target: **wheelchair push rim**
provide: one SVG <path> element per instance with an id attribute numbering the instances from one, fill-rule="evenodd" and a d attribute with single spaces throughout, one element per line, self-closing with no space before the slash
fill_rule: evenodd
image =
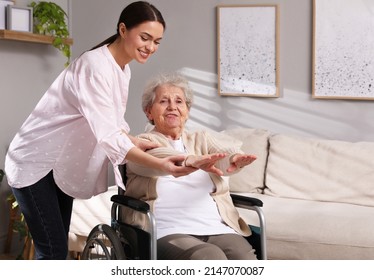
<path id="1" fill-rule="evenodd" d="M 104 224 L 101 224 L 94 227 L 91 231 L 87 239 L 87 241 L 83 251 L 81 259 L 86 260 L 120 260 L 126 258 L 122 244 L 115 230 L 108 225 Z"/>

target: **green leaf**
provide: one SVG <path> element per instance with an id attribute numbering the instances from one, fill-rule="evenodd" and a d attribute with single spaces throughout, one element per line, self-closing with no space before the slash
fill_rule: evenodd
<path id="1" fill-rule="evenodd" d="M 67 13 L 58 5 L 56 3 L 43 1 L 37 2 L 34 1 L 29 4 L 33 8 L 34 28 L 34 32 L 55 37 L 53 42 L 53 46 L 60 50 L 64 56 L 68 59 L 65 66 L 69 64 L 71 55 L 70 47 L 63 39 L 69 37 L 69 32 L 68 27 L 66 21 L 67 17 Z"/>

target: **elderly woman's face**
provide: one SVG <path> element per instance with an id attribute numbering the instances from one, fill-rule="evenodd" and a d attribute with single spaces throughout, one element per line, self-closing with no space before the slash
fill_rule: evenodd
<path id="1" fill-rule="evenodd" d="M 147 116 L 149 120 L 153 120 L 155 124 L 157 131 L 169 136 L 174 139 L 178 139 L 182 133 L 185 123 L 188 118 L 189 110 L 186 104 L 186 99 L 183 91 L 181 88 L 170 85 L 162 85 L 157 88 L 155 92 L 155 99 L 151 107 L 147 111 Z"/>

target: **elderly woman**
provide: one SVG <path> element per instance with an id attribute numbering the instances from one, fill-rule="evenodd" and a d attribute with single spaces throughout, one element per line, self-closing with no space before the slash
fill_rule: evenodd
<path id="1" fill-rule="evenodd" d="M 140 199 L 149 203 L 157 221 L 157 253 L 159 259 L 256 259 L 253 248 L 243 236 L 249 236 L 251 232 L 248 226 L 239 215 L 231 200 L 229 193 L 229 188 L 221 176 L 233 174 L 256 159 L 253 155 L 244 154 L 234 144 L 236 140 L 219 137 L 213 137 L 209 133 L 202 131 L 191 133 L 184 130 L 185 124 L 188 118 L 193 96 L 187 80 L 178 74 L 161 75 L 149 82 L 143 95 L 142 107 L 148 119 L 154 126 L 153 131 L 137 136 L 142 139 L 158 143 L 160 147 L 147 151 L 153 155 L 159 157 L 182 154 L 187 154 L 185 161 L 179 164 L 193 167 L 197 170 L 186 176 L 176 178 L 167 174 L 162 174 L 158 171 L 149 169 L 130 162 L 126 165 L 128 178 L 126 195 Z M 135 213 L 131 213 L 125 218 L 129 221 L 134 221 L 143 228 L 147 226 L 142 218 Z"/>

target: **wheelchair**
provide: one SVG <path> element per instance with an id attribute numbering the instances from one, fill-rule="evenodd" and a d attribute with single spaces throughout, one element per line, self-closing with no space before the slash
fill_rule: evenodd
<path id="1" fill-rule="evenodd" d="M 131 197 L 125 196 L 123 189 L 119 188 L 118 194 L 111 196 L 112 205 L 111 208 L 111 224 L 98 224 L 92 229 L 87 238 L 85 246 L 81 255 L 81 260 L 157 260 L 156 220 L 153 214 L 150 210 L 150 206 L 145 202 Z M 252 210 L 257 213 L 259 221 L 259 226 L 249 225 L 252 231 L 252 235 L 246 238 L 255 250 L 257 258 L 263 260 L 267 260 L 266 243 L 266 228 L 265 217 L 262 210 L 263 203 L 259 199 L 241 196 L 236 194 L 231 194 L 231 197 L 236 207 Z M 123 208 L 137 211 L 145 215 L 149 223 L 149 230 L 146 231 L 129 224 L 122 222 L 121 214 Z M 126 187 L 126 173 L 125 166 L 121 166 L 120 170 Z"/>

